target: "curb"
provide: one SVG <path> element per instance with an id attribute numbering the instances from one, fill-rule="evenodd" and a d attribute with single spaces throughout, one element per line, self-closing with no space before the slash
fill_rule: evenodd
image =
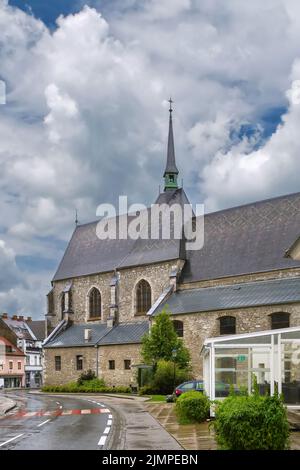
<path id="1" fill-rule="evenodd" d="M 4 416 L 10 411 L 14 409 L 17 405 L 18 404 L 14 401 L 9 399 L 9 400 L 11 403 L 6 408 L 4 407 L 3 411 L 0 412 L 0 417 L 3 416 Z"/>
<path id="2" fill-rule="evenodd" d="M 141 403 L 145 402 L 149 400 L 149 398 L 141 400 L 137 400 L 136 398 L 140 398 L 141 397 L 129 396 L 114 394 L 106 394 L 95 392 L 80 392 L 76 393 L 72 392 L 43 392 L 39 391 L 41 392 L 27 392 L 31 394 L 44 395 L 52 395 L 73 396 L 88 396 L 92 396 L 96 395 L 100 397 L 110 397 L 115 398 L 128 399 L 136 401 Z"/>

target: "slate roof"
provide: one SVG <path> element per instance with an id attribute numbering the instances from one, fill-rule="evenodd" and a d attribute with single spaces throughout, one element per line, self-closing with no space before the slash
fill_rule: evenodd
<path id="1" fill-rule="evenodd" d="M 296 193 L 207 214 L 204 221 L 204 247 L 200 250 L 184 252 L 184 241 L 173 239 L 165 240 L 161 239 L 155 240 L 132 239 L 100 240 L 95 233 L 98 222 L 77 226 L 55 275 L 53 281 L 68 279 L 79 276 L 113 271 L 115 269 L 151 264 L 180 258 L 186 260 L 180 281 L 184 283 L 287 268 L 300 267 L 300 262 L 286 258 L 285 253 L 300 234 L 300 193 Z M 184 204 L 188 202 L 185 192 L 181 189 L 161 193 L 155 202 L 159 204 L 165 203 L 171 205 L 175 203 Z M 118 216 L 115 223 L 119 223 Z"/>
<path id="2" fill-rule="evenodd" d="M 70 326 L 56 335 L 53 340 L 50 340 L 43 348 L 75 347 L 92 346 L 99 345 L 122 344 L 129 344 L 140 343 L 142 336 L 149 330 L 149 321 L 139 322 L 123 323 L 111 328 L 107 328 L 106 324 L 92 324 L 90 323 L 74 324 Z M 91 339 L 88 341 L 84 341 L 84 329 L 91 329 Z"/>
<path id="3" fill-rule="evenodd" d="M 122 323 L 113 328 L 107 335 L 100 339 L 98 343 L 100 345 L 130 344 L 136 343 L 140 343 L 142 338 L 149 330 L 149 321 L 140 322 Z"/>
<path id="4" fill-rule="evenodd" d="M 28 326 L 33 333 L 37 339 L 37 340 L 42 341 L 45 339 L 45 321 L 43 320 L 32 320 L 28 322 L 26 322 Z"/>
<path id="5" fill-rule="evenodd" d="M 172 115 L 170 111 L 169 122 L 169 130 L 168 139 L 167 156 L 167 160 L 166 167 L 164 172 L 164 176 L 168 173 L 173 173 L 178 174 L 179 172 L 176 165 L 175 157 L 174 140 L 173 132 Z"/>
<path id="6" fill-rule="evenodd" d="M 264 305 L 275 305 L 300 302 L 300 277 L 295 278 L 286 278 L 274 280 L 259 281 L 248 283 L 241 283 L 227 286 L 211 287 L 192 289 L 187 289 L 175 292 L 157 308 L 153 314 L 157 315 L 166 305 L 173 315 L 180 314 L 213 311 L 241 308 Z"/>
<path id="7" fill-rule="evenodd" d="M 212 213 L 206 214 L 204 218 L 204 247 L 197 251 L 188 251 L 185 265 L 182 272 L 181 282 L 191 282 L 244 274 L 270 271 L 279 269 L 300 267 L 300 260 L 295 261 L 285 257 L 285 252 L 300 235 L 300 193 L 288 195 L 257 202 Z"/>
<path id="8" fill-rule="evenodd" d="M 71 347 L 92 346 L 96 345 L 99 340 L 111 330 L 111 328 L 107 328 L 106 324 L 80 323 L 82 324 L 74 324 L 63 330 L 54 337 L 54 339 L 46 343 L 45 348 L 64 347 Z M 91 329 L 91 339 L 87 342 L 84 338 L 84 329 Z"/>
<path id="9" fill-rule="evenodd" d="M 1 319 L 5 322 L 8 327 L 12 329 L 19 339 L 22 339 L 30 341 L 34 340 L 34 339 L 31 335 L 28 329 L 25 321 L 19 320 L 14 320 L 10 318 L 3 318 Z"/>
<path id="10" fill-rule="evenodd" d="M 56 273 L 52 281 L 67 279 L 79 276 L 114 271 L 112 270 L 128 267 L 151 264 L 180 258 L 181 254 L 181 241 L 173 238 L 167 240 L 161 239 L 146 240 L 142 239 L 134 240 L 130 239 L 100 240 L 96 234 L 97 222 L 93 222 L 88 224 L 77 226 L 74 232 Z M 170 205 L 175 204 L 185 204 L 189 202 L 182 188 L 170 191 L 160 195 L 155 203 L 160 204 L 165 202 Z M 116 216 L 116 224 L 118 228 L 120 218 Z M 133 216 L 129 216 L 129 224 L 134 218 Z"/>

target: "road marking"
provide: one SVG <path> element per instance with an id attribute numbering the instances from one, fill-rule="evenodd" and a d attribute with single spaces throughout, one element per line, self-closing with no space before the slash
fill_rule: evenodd
<path id="1" fill-rule="evenodd" d="M 105 444 L 107 437 L 108 436 L 101 436 L 101 437 L 98 443 L 99 446 L 103 446 Z"/>
<path id="2" fill-rule="evenodd" d="M 45 411 L 45 412 L 41 410 L 37 412 L 23 412 L 15 413 L 11 418 L 18 418 L 39 417 L 48 417 L 75 415 L 101 414 L 106 413 L 110 413 L 109 408 L 99 408 L 81 409 L 77 409 L 67 410 L 63 411 L 61 405 L 60 409 L 49 411 Z M 112 419 L 112 415 L 110 414 L 107 418 Z"/>
<path id="3" fill-rule="evenodd" d="M 37 427 L 43 426 L 45 424 L 51 420 L 49 419 L 37 425 Z"/>
<path id="4" fill-rule="evenodd" d="M 8 440 L 3 443 L 0 444 L 0 448 L 1 447 L 14 440 L 24 435 L 24 433 L 20 434 Z"/>
<path id="5" fill-rule="evenodd" d="M 106 427 L 103 433 L 105 435 L 109 434 L 110 430 L 110 427 Z"/>
<path id="6" fill-rule="evenodd" d="M 112 425 L 112 421 L 110 418 L 107 422 L 107 426 L 111 426 Z"/>

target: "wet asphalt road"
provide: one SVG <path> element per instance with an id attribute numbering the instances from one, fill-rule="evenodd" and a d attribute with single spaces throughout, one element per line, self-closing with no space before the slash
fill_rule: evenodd
<path id="1" fill-rule="evenodd" d="M 16 401 L 19 406 L 0 419 L 0 450 L 14 449 L 19 450 L 99 450 L 106 448 L 112 430 L 113 420 L 110 409 L 99 399 L 91 397 L 52 396 L 33 394 L 23 391 L 10 391 L 2 394 Z"/>

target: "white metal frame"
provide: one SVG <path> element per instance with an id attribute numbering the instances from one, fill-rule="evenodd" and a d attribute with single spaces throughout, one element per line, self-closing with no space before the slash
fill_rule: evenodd
<path id="1" fill-rule="evenodd" d="M 269 350 L 270 358 L 270 367 L 268 368 L 270 373 L 270 393 L 274 395 L 275 389 L 275 381 L 278 385 L 278 392 L 282 393 L 282 344 L 293 342 L 300 343 L 300 338 L 281 338 L 284 333 L 300 332 L 300 327 L 291 327 L 289 328 L 279 329 L 233 335 L 226 335 L 213 338 L 209 338 L 205 340 L 202 350 L 204 354 L 204 386 L 211 400 L 215 400 L 215 358 L 218 354 L 218 349 L 248 349 L 248 356 L 252 348 L 264 348 Z M 271 336 L 271 343 L 255 343 L 252 339 L 263 336 Z M 248 389 L 251 389 L 251 374 L 249 374 L 248 381 Z M 238 340 L 245 340 L 249 338 L 249 342 L 242 343 Z M 277 337 L 277 341 L 275 345 L 275 337 Z M 235 342 L 228 344 L 229 341 Z"/>

